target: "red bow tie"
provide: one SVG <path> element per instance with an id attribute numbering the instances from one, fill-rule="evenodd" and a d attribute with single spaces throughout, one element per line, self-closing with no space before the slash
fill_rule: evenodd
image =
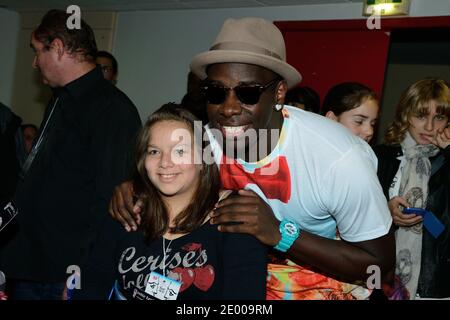
<path id="1" fill-rule="evenodd" d="M 243 166 L 233 159 L 230 159 L 223 156 L 221 165 L 220 166 L 220 171 L 222 183 L 225 189 L 236 190 L 244 189 L 247 184 L 256 184 L 268 199 L 278 199 L 284 203 L 289 201 L 291 194 L 291 184 L 289 167 L 286 159 L 283 155 L 276 158 L 268 164 L 260 168 L 255 169 L 253 173 L 246 171 Z"/>

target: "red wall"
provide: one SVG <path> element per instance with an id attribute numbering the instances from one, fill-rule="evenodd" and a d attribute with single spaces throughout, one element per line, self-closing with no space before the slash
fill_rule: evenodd
<path id="1" fill-rule="evenodd" d="M 302 86 L 309 86 L 317 91 L 321 97 L 321 101 L 330 87 L 343 81 L 355 81 L 360 82 L 374 89 L 381 99 L 385 75 L 390 40 L 389 35 L 391 30 L 403 28 L 419 28 L 450 27 L 450 17 L 401 18 L 383 18 L 380 23 L 381 29 L 368 29 L 366 20 L 338 20 L 316 21 L 285 21 L 275 22 L 282 32 L 285 38 L 287 53 L 287 61 L 299 70 L 303 77 Z"/>

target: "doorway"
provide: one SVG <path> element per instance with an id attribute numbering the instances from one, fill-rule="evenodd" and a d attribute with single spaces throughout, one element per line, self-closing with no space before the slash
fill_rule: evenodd
<path id="1" fill-rule="evenodd" d="M 377 131 L 374 136 L 372 144 L 381 143 L 384 132 L 392 119 L 395 106 L 401 92 L 411 83 L 414 78 L 418 79 L 429 76 L 440 76 L 450 82 L 448 69 L 450 61 L 450 38 L 448 33 L 450 29 L 450 17 L 445 17 L 393 18 L 382 18 L 379 29 L 368 29 L 366 20 L 289 21 L 283 21 L 275 22 L 283 34 L 286 44 L 287 61 L 299 70 L 303 77 L 301 85 L 310 87 L 318 92 L 322 101 L 327 91 L 335 84 L 346 81 L 353 81 L 360 82 L 372 88 L 380 96 L 381 108 L 381 115 Z"/>
<path id="2" fill-rule="evenodd" d="M 432 29 L 405 29 L 393 30 L 391 36 L 391 41 L 386 71 L 385 84 L 381 103 L 383 110 L 380 116 L 379 127 L 377 140 L 380 144 L 383 140 L 383 136 L 392 120 L 401 94 L 409 85 L 421 79 L 428 77 L 442 78 L 450 83 L 450 28 L 434 28 Z"/>

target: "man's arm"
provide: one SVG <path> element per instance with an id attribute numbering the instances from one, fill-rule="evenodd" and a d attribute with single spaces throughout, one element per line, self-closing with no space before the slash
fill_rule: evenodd
<path id="1" fill-rule="evenodd" d="M 370 275 L 367 268 L 370 266 L 378 266 L 381 272 L 382 282 L 390 282 L 395 265 L 395 242 L 392 227 L 387 235 L 371 240 L 359 242 L 336 241 L 328 239 L 306 232 L 296 242 L 290 251 L 290 255 L 293 261 L 304 261 L 325 271 L 351 281 L 360 280 L 365 282 Z"/>
<path id="2" fill-rule="evenodd" d="M 395 266 L 395 244 L 392 230 L 386 235 L 372 240 L 357 242 L 338 241 L 314 235 L 303 230 L 288 252 L 289 258 L 295 262 L 313 266 L 327 273 L 335 275 L 349 281 L 361 280 L 365 282 L 368 276 L 367 267 L 371 265 L 379 266 L 382 274 L 382 281 L 388 281 Z M 219 230 L 223 232 L 248 233 L 254 236 L 263 243 L 273 247 L 280 241 L 279 222 L 275 217 L 270 207 L 257 195 L 253 191 L 239 190 L 240 197 L 227 198 L 216 206 L 211 223 L 219 225 Z M 224 225 L 229 222 L 238 222 L 242 224 Z"/>
<path id="3" fill-rule="evenodd" d="M 131 181 L 126 181 L 115 187 L 112 197 L 109 204 L 109 212 L 112 218 L 120 222 L 127 231 L 136 231 L 137 227 L 140 223 L 141 219 L 140 215 L 142 211 L 143 202 L 139 200 L 136 203 L 134 200 L 134 196 L 133 185 Z"/>

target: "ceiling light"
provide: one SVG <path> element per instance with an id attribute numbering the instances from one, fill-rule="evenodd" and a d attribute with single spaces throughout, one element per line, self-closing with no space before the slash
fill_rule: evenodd
<path id="1" fill-rule="evenodd" d="M 386 16 L 399 15 L 409 15 L 410 0 L 367 0 L 364 2 L 363 15 L 367 16 L 372 15 Z"/>

